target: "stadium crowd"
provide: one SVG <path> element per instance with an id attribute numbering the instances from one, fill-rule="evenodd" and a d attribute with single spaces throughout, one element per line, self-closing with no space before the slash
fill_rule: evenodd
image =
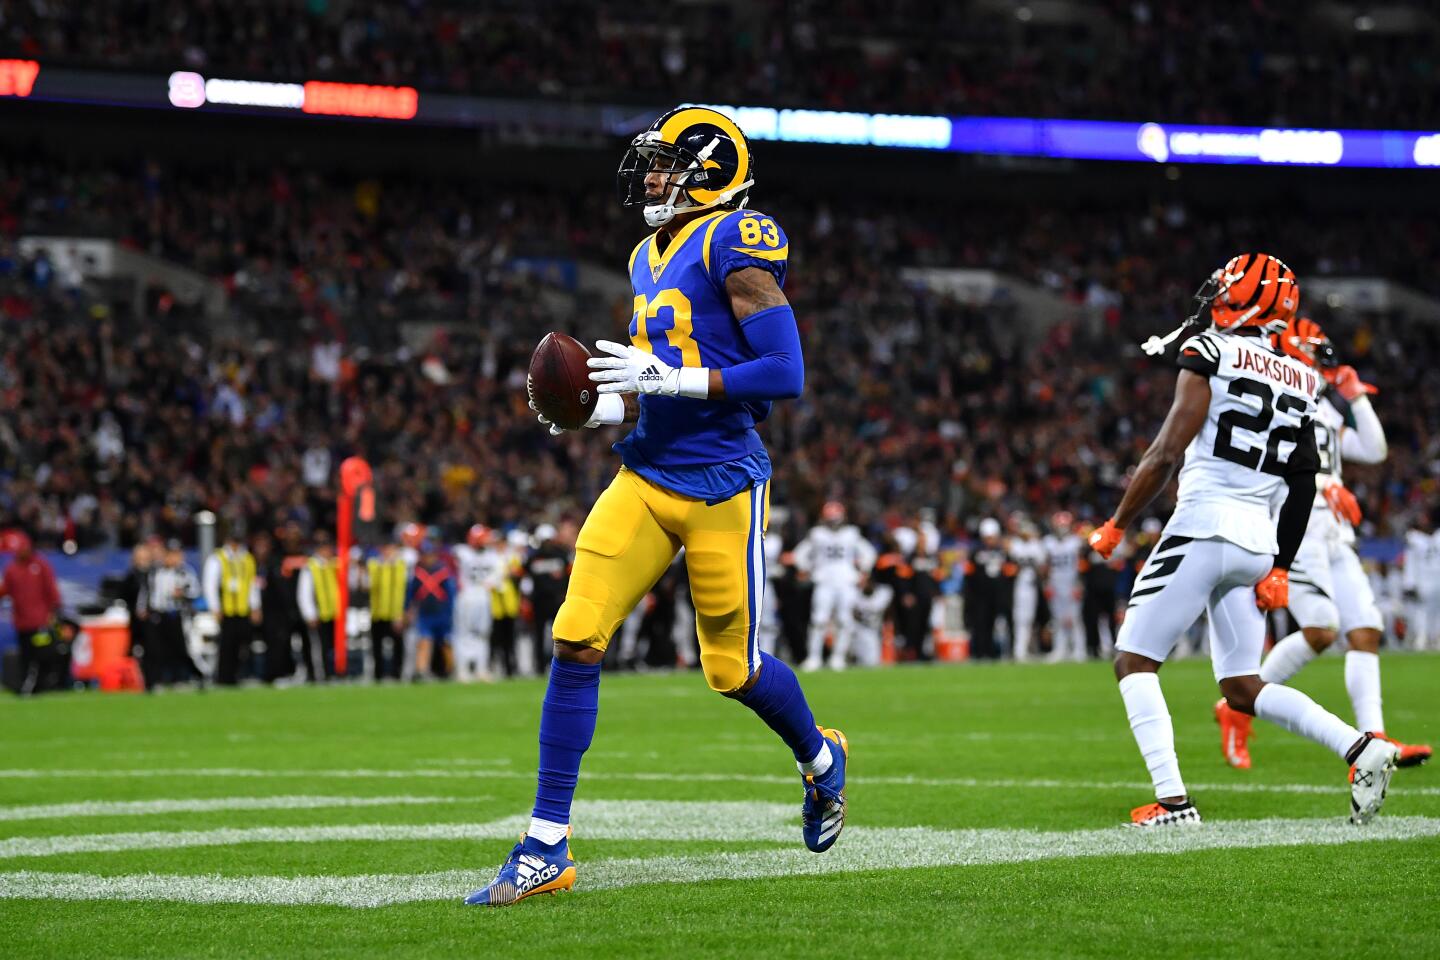
<path id="1" fill-rule="evenodd" d="M 569 290 L 522 266 L 531 262 L 616 264 L 642 230 L 608 198 L 521 190 L 496 193 L 440 182 L 353 180 L 275 169 L 221 179 L 151 163 L 68 168 L 34 157 L 0 160 L 0 313 L 7 341 L 0 371 L 6 417 L 0 421 L 0 516 L 30 528 L 42 543 L 129 546 L 146 536 L 190 538 L 190 516 L 201 507 L 241 519 L 253 530 L 290 521 L 326 526 L 334 504 L 330 470 L 347 452 L 364 451 L 376 465 L 392 524 L 416 518 L 455 533 L 478 519 L 502 528 L 579 514 L 606 482 L 611 464 L 594 434 L 553 442 L 534 428 L 520 395 L 529 352 L 541 332 L 559 325 L 591 339 L 623 324 L 629 301 Z M 787 288 L 804 328 L 809 383 L 800 402 L 779 405 L 767 429 L 777 465 L 775 496 L 811 518 L 828 497 L 849 498 L 868 523 L 934 508 L 954 533 L 988 512 L 1103 516 L 1162 412 L 1171 374 L 1138 356 L 1134 343 L 1177 322 L 1207 262 L 1280 234 L 1300 275 L 1379 274 L 1439 293 L 1440 230 L 1423 218 L 1327 216 L 1322 225 L 1261 215 L 1211 217 L 1173 201 L 1108 212 L 995 205 L 952 212 L 940 204 L 856 202 L 842 219 L 826 203 L 785 195 L 766 205 L 795 241 Z M 1342 356 L 1379 384 L 1392 452 L 1384 486 L 1357 472 L 1371 533 L 1394 534 L 1434 485 L 1429 466 L 1439 457 L 1436 331 L 1390 315 L 1328 315 Z M 225 284 L 242 338 L 202 334 L 195 317 L 160 291 L 144 306 L 144 321 L 57 267 L 45 250 L 20 253 L 22 235 L 99 235 L 186 265 Z M 988 268 L 1022 278 L 1084 308 L 1081 320 L 1022 335 L 1007 306 L 972 307 L 902 281 L 903 266 Z M 414 350 L 397 338 L 403 322 L 449 320 L 448 332 Z"/>
<path id="2" fill-rule="evenodd" d="M 356 452 L 374 464 L 384 530 L 419 521 L 453 544 L 477 521 L 503 532 L 573 528 L 614 471 L 608 437 L 585 431 L 554 440 L 536 425 L 523 400 L 524 369 L 539 334 L 559 325 L 588 340 L 624 324 L 629 298 L 604 299 L 569 282 L 564 268 L 579 259 L 613 267 L 642 231 L 608 196 L 519 189 L 497 192 L 440 181 L 349 179 L 265 166 L 223 177 L 159 163 L 67 165 L 17 153 L 0 161 L 0 526 L 28 530 L 41 547 L 76 549 L 194 541 L 194 514 L 204 509 L 303 558 L 315 533 L 335 527 L 335 466 Z M 1281 234 L 1300 276 L 1377 273 L 1434 294 L 1440 234 L 1424 217 L 1337 215 L 1323 219 L 1209 215 L 1174 201 L 1104 211 L 1011 203 L 952 209 L 939 202 L 855 200 L 840 218 L 829 203 L 784 193 L 765 203 L 795 241 L 786 290 L 801 320 L 808 368 L 805 397 L 777 406 L 765 430 L 776 467 L 773 501 L 784 509 L 779 557 L 798 543 L 829 499 L 842 500 L 889 566 L 912 575 L 890 585 L 898 613 L 907 595 L 926 612 L 935 593 L 969 591 L 970 609 L 1004 610 L 1008 559 L 982 564 L 981 521 L 995 517 L 1014 535 L 1064 509 L 1082 523 L 1107 516 L 1167 405 L 1174 373 L 1141 356 L 1135 344 L 1180 319 L 1207 262 Z M 1396 537 L 1434 497 L 1440 449 L 1440 331 L 1393 314 L 1330 313 L 1319 311 L 1344 357 L 1382 389 L 1377 403 L 1391 440 L 1387 466 L 1346 472 L 1366 514 L 1364 533 Z M 108 236 L 219 281 L 231 295 L 224 324 L 208 324 L 161 289 L 134 305 L 64 269 L 50 251 L 21 246 L 24 235 Z M 1012 305 L 971 306 L 901 278 L 908 266 L 989 268 L 1022 279 L 1078 307 L 1074 318 L 1039 332 L 1020 323 Z M 1109 575 L 1100 564 L 1081 592 L 1123 597 L 1127 566 Z M 804 650 L 804 587 L 796 587 L 786 622 L 792 651 Z M 906 654 L 925 655 L 929 613 L 907 617 Z M 445 321 L 431 337 L 399 337 L 414 322 Z M 669 611 L 683 592 L 671 577 Z"/>
<path id="3" fill-rule="evenodd" d="M 712 100 L 721 89 L 729 102 L 879 111 L 1230 123 L 1341 126 L 1344 118 L 1383 116 L 1393 125 L 1428 123 L 1435 114 L 1440 88 L 1435 19 L 1419 1 L 1387 5 L 1415 15 L 1402 29 L 1340 7 L 1313 15 L 1282 3 L 1211 0 L 1079 0 L 1060 10 L 929 0 L 759 1 L 744 3 L 524 3 L 514 0 L 475 5 L 443 0 L 264 0 L 249 3 L 21 0 L 0 14 L 0 53 L 113 68 L 192 69 L 260 80 L 332 79 L 414 85 L 423 90 L 597 99 Z"/>

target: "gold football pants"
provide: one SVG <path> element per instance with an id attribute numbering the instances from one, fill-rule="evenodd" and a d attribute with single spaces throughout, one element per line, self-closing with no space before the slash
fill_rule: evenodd
<path id="1" fill-rule="evenodd" d="M 685 548 L 692 602 L 696 613 L 701 665 L 710 688 L 725 694 L 740 689 L 759 667 L 758 629 L 765 583 L 763 539 L 768 517 L 768 480 L 713 506 L 669 491 L 624 467 L 595 503 L 580 532 L 566 598 L 554 621 L 554 639 L 605 650 L 615 630 L 660 579 L 681 547 Z"/>

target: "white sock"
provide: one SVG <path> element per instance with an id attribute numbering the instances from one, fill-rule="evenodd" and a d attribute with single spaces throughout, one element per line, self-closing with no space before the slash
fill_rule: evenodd
<path id="1" fill-rule="evenodd" d="M 1361 736 L 1361 733 L 1296 689 L 1273 683 L 1264 686 L 1255 701 L 1256 715 L 1278 725 L 1291 732 L 1326 746 L 1343 759 Z"/>
<path id="2" fill-rule="evenodd" d="M 820 750 L 814 758 L 807 762 L 797 762 L 797 767 L 803 775 L 816 777 L 822 776 L 832 767 L 833 759 L 828 740 L 824 740 Z"/>
<path id="3" fill-rule="evenodd" d="M 1305 639 L 1301 631 L 1295 631 L 1276 643 L 1262 663 L 1259 675 L 1264 683 L 1286 684 L 1302 668 L 1318 655 Z"/>
<path id="4" fill-rule="evenodd" d="M 568 824 L 563 824 L 532 817 L 527 835 L 547 845 L 553 845 L 565 839 L 568 834 Z"/>
<path id="5" fill-rule="evenodd" d="M 1119 681 L 1119 687 L 1127 712 L 1127 716 L 1138 746 L 1152 777 L 1157 798 L 1186 796 L 1187 792 L 1181 777 L 1175 748 L 1173 723 L 1156 673 L 1131 673 Z"/>
<path id="6" fill-rule="evenodd" d="M 1357 729 L 1368 732 L 1384 732 L 1380 678 L 1380 668 L 1378 654 L 1350 649 L 1345 656 L 1345 684 L 1353 706 Z"/>

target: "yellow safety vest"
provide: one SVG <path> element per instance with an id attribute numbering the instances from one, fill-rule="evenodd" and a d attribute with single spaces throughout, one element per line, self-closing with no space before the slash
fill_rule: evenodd
<path id="1" fill-rule="evenodd" d="M 337 562 L 333 560 L 323 561 L 317 558 L 313 558 L 308 561 L 316 607 L 318 621 L 329 622 L 336 620 L 338 606 L 338 587 Z"/>
<path id="2" fill-rule="evenodd" d="M 520 572 L 518 562 L 513 561 L 509 564 L 511 568 L 510 573 L 503 581 L 500 586 L 492 589 L 492 617 L 496 619 L 508 619 L 518 617 L 520 608 L 520 593 L 514 576 Z"/>
<path id="3" fill-rule="evenodd" d="M 389 561 L 371 559 L 368 563 L 370 582 L 370 603 L 372 620 L 383 622 L 397 621 L 403 618 L 407 583 L 407 571 L 404 559 L 397 557 Z"/>
<path id="4" fill-rule="evenodd" d="M 237 557 L 233 558 L 223 550 L 218 553 L 221 570 L 220 594 L 222 615 L 226 617 L 246 617 L 250 615 L 252 590 L 256 574 L 256 565 L 253 556 L 246 550 Z"/>

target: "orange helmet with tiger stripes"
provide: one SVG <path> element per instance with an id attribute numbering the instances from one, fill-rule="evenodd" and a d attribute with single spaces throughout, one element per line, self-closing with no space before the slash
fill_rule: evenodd
<path id="1" fill-rule="evenodd" d="M 1235 257 L 1214 273 L 1198 296 L 1209 301 L 1213 326 L 1225 330 L 1250 326 L 1265 327 L 1284 324 L 1296 313 L 1299 301 L 1299 285 L 1294 273 L 1279 258 L 1263 253 L 1247 253 Z"/>
<path id="2" fill-rule="evenodd" d="M 1283 330 L 1274 336 L 1275 345 L 1286 354 L 1313 368 L 1328 369 L 1337 366 L 1338 362 L 1332 342 L 1317 323 L 1307 317 L 1291 317 Z"/>

